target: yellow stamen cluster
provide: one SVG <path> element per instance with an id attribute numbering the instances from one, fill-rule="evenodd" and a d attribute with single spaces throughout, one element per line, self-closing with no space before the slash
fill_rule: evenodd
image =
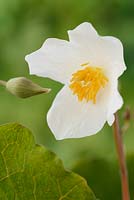
<path id="1" fill-rule="evenodd" d="M 92 100 L 95 105 L 96 101 L 96 96 L 99 90 L 103 87 L 105 87 L 105 86 L 108 81 L 107 77 L 104 74 L 102 68 L 96 67 L 91 67 L 86 65 L 88 63 L 84 64 L 81 66 L 88 66 L 84 68 L 85 69 L 79 70 L 73 74 L 72 73 L 72 78 L 70 82 L 71 82 L 69 87 L 73 92 L 74 95 L 75 93 L 78 97 L 78 100 L 81 101 L 84 99 L 88 102 L 88 101 Z"/>

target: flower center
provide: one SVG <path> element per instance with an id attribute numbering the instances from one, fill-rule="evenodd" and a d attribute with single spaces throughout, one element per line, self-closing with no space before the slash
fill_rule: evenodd
<path id="1" fill-rule="evenodd" d="M 85 67 L 85 68 L 81 70 L 79 70 L 73 74 L 72 75 L 72 79 L 71 79 L 69 87 L 73 92 L 73 94 L 78 96 L 78 100 L 81 101 L 82 101 L 84 98 L 87 102 L 91 100 L 95 105 L 96 101 L 96 96 L 99 91 L 102 87 L 104 88 L 108 81 L 108 79 L 104 74 L 102 68 L 98 67 L 91 67 L 87 64 L 89 63 L 85 63 L 85 64 L 80 65 Z"/>

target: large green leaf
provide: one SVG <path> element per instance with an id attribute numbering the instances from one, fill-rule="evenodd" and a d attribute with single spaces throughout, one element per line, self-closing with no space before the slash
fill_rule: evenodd
<path id="1" fill-rule="evenodd" d="M 88 186 L 86 182 L 83 178 L 76 174 L 72 172 L 66 171 L 63 166 L 62 161 L 53 153 L 48 150 L 42 146 L 36 145 L 33 136 L 29 130 L 22 126 L 18 124 L 8 124 L 0 127 L 0 153 L 1 151 L 0 160 L 0 199 L 5 200 L 68 200 L 94 200 L 96 199 L 93 193 Z"/>

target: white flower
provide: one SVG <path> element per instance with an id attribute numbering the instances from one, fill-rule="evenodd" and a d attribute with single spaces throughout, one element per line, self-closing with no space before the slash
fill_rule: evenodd
<path id="1" fill-rule="evenodd" d="M 65 85 L 58 94 L 55 99 L 52 106 L 49 111 L 47 117 L 48 124 L 57 139 L 72 138 L 77 138 L 91 135 L 96 133 L 101 130 L 107 120 L 109 125 L 112 125 L 114 121 L 114 113 L 121 108 L 123 101 L 118 91 L 118 78 L 123 73 L 126 68 L 123 56 L 123 47 L 121 42 L 117 38 L 109 36 L 101 37 L 103 36 L 98 35 L 96 31 L 90 23 L 85 22 L 81 24 L 73 30 L 68 31 L 69 41 L 52 38 L 47 39 L 41 48 L 30 55 L 26 56 L 26 61 L 28 62 L 30 70 L 30 74 L 35 74 L 39 76 L 51 78 L 64 84 Z"/>

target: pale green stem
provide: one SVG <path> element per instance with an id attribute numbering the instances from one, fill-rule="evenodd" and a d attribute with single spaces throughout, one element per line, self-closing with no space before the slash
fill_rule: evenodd
<path id="1" fill-rule="evenodd" d="M 5 86 L 6 86 L 6 83 L 8 82 L 1 80 L 0 81 L 0 85 Z"/>

